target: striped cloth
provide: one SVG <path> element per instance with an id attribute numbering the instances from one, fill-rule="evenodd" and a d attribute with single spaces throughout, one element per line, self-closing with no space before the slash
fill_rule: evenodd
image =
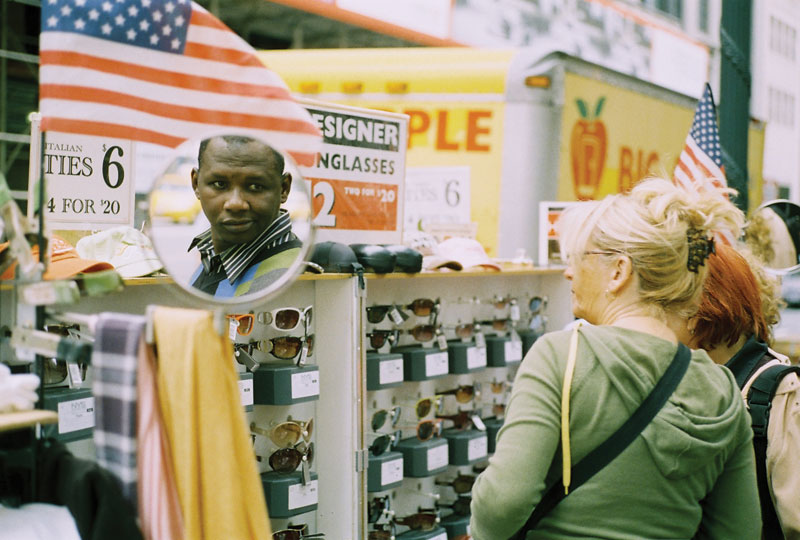
<path id="1" fill-rule="evenodd" d="M 138 351 L 145 327 L 145 317 L 115 313 L 102 313 L 98 319 L 91 363 L 93 371 L 92 391 L 95 399 L 95 419 L 94 438 L 97 460 L 100 465 L 115 474 L 121 481 L 123 494 L 135 508 L 137 499 L 137 470 L 136 411 Z"/>

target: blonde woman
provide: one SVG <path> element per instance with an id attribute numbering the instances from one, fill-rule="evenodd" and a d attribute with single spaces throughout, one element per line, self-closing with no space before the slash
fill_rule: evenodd
<path id="1" fill-rule="evenodd" d="M 681 350 L 673 326 L 696 311 L 706 273 L 705 260 L 713 248 L 712 231 L 725 228 L 737 234 L 743 215 L 732 204 L 714 197 L 692 196 L 661 179 L 650 179 L 639 184 L 629 193 L 569 208 L 559 225 L 563 251 L 569 259 L 565 277 L 572 283 L 572 306 L 575 316 L 592 323 L 577 329 L 574 370 L 567 396 L 568 429 L 561 430 L 562 398 L 570 346 L 571 332 L 554 332 L 539 339 L 526 356 L 517 374 L 494 456 L 473 487 L 471 534 L 475 540 L 506 539 L 516 535 L 551 486 L 569 485 L 570 468 L 614 433 L 647 397 Z M 731 373 L 718 368 L 703 351 L 693 351 L 684 375 L 659 412 L 625 450 L 557 504 L 522 538 L 684 538 L 757 539 L 761 529 L 749 420 Z"/>

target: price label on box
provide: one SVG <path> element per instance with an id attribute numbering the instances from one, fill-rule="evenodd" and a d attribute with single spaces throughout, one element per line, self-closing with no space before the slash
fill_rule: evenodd
<path id="1" fill-rule="evenodd" d="M 381 464 L 381 485 L 386 486 L 403 480 L 403 457 L 392 461 L 385 462 Z"/>
<path id="2" fill-rule="evenodd" d="M 485 347 L 469 347 L 467 350 L 467 365 L 468 369 L 476 369 L 487 366 L 487 352 Z"/>
<path id="3" fill-rule="evenodd" d="M 134 192 L 133 143 L 128 140 L 94 136 L 47 132 L 42 159 L 46 184 L 44 207 L 45 217 L 49 227 L 55 230 L 93 230 L 122 225 L 133 225 Z M 34 201 L 38 176 L 29 181 L 29 200 Z"/>
<path id="4" fill-rule="evenodd" d="M 467 458 L 470 462 L 484 458 L 488 455 L 488 439 L 486 435 L 481 435 L 483 436 L 470 440 L 468 443 L 468 447 L 467 452 L 468 456 Z"/>
<path id="5" fill-rule="evenodd" d="M 408 137 L 408 116 L 394 113 L 327 103 L 305 102 L 301 100 L 323 133 L 323 143 L 314 166 L 299 168 L 309 182 L 313 200 L 314 224 L 318 227 L 317 240 L 350 243 L 400 243 L 402 230 L 406 149 Z"/>
<path id="6" fill-rule="evenodd" d="M 318 480 L 313 480 L 304 485 L 300 484 L 290 485 L 288 491 L 288 509 L 292 510 L 318 504 Z"/>
<path id="7" fill-rule="evenodd" d="M 511 340 L 504 343 L 505 359 L 506 363 L 511 363 L 520 362 L 522 359 L 522 342 L 517 340 Z"/>
<path id="8" fill-rule="evenodd" d="M 425 377 L 431 377 L 447 374 L 449 369 L 449 360 L 447 352 L 435 353 L 427 354 L 425 358 Z"/>
<path id="9" fill-rule="evenodd" d="M 309 371 L 292 374 L 291 379 L 291 395 L 292 399 L 297 399 L 319 395 L 319 370 L 312 370 L 314 371 Z"/>
<path id="10" fill-rule="evenodd" d="M 397 359 L 388 360 L 380 362 L 379 367 L 379 384 L 382 385 L 399 382 L 403 382 L 403 361 L 402 357 Z"/>
<path id="11" fill-rule="evenodd" d="M 427 470 L 432 471 L 447 466 L 449 462 L 448 444 L 436 446 L 427 450 Z"/>
<path id="12" fill-rule="evenodd" d="M 253 392 L 254 382 L 252 378 L 245 379 L 239 379 L 238 384 L 242 406 L 246 407 L 254 405 L 254 396 Z"/>
<path id="13" fill-rule="evenodd" d="M 80 430 L 93 428 L 95 424 L 94 398 L 92 397 L 74 400 L 59 402 L 57 407 L 58 409 L 58 430 L 59 434 L 64 434 Z"/>

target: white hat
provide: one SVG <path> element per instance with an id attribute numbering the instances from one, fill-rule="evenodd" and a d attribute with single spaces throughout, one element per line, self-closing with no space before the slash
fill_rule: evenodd
<path id="1" fill-rule="evenodd" d="M 139 231 L 129 226 L 120 226 L 102 231 L 80 239 L 76 245 L 76 249 L 81 257 L 105 261 L 113 265 L 116 271 L 124 278 L 137 277 L 147 275 L 163 268 L 163 265 L 157 256 L 148 237 Z"/>
<path id="2" fill-rule="evenodd" d="M 497 270 L 501 270 L 500 266 L 491 260 L 481 245 L 477 240 L 467 238 L 456 237 L 446 239 L 433 247 L 431 255 L 423 257 L 423 269 L 436 269 L 445 267 L 457 270 L 464 270 L 478 266 Z"/>

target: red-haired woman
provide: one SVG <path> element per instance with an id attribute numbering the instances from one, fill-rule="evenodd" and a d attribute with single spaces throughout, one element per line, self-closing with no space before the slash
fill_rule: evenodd
<path id="1" fill-rule="evenodd" d="M 797 473 L 796 461 L 800 451 L 800 380 L 795 373 L 776 368 L 773 373 L 783 373 L 783 378 L 773 379 L 777 388 L 769 406 L 773 383 L 766 383 L 771 367 L 788 365 L 788 359 L 770 349 L 771 327 L 778 320 L 775 288 L 757 261 L 747 259 L 734 248 L 720 244 L 708 259 L 709 271 L 705 282 L 699 312 L 689 321 L 688 330 L 680 339 L 693 348 L 704 348 L 715 362 L 724 365 L 732 371 L 746 401 L 754 422 L 754 441 L 763 524 L 763 539 L 800 539 L 800 477 Z"/>

